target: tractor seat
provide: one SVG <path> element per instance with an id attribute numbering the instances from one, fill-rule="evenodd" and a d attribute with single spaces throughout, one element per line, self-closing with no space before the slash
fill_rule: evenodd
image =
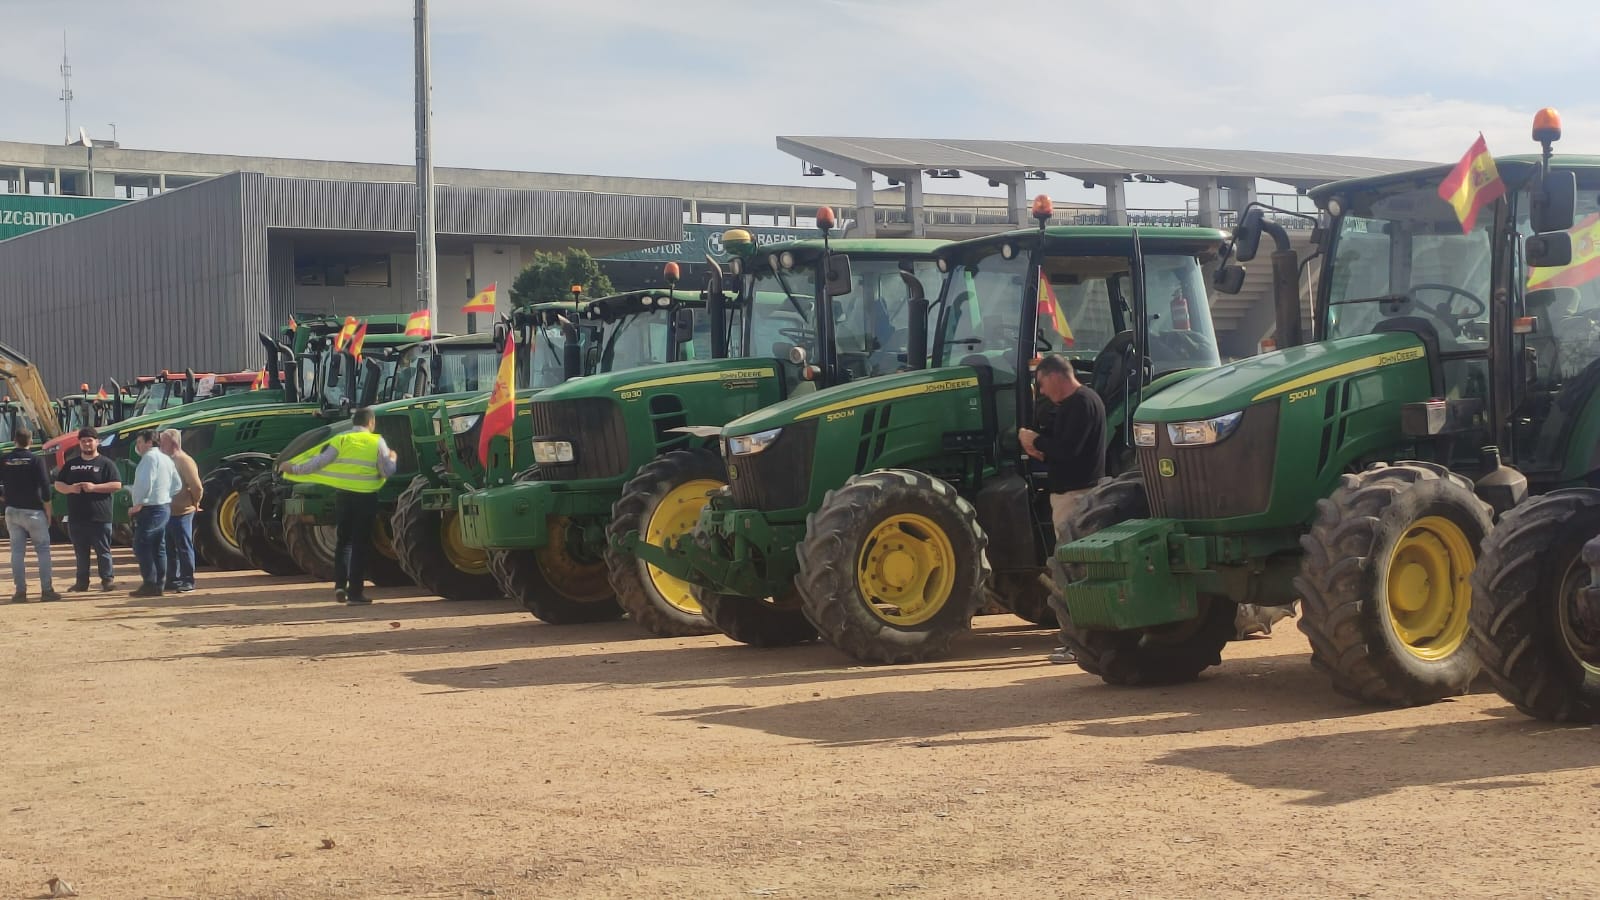
<path id="1" fill-rule="evenodd" d="M 1110 408 L 1122 400 L 1127 391 L 1129 377 L 1135 370 L 1136 349 L 1134 331 L 1128 330 L 1117 333 L 1096 357 L 1093 363 L 1090 387 L 1099 396 L 1106 407 Z"/>

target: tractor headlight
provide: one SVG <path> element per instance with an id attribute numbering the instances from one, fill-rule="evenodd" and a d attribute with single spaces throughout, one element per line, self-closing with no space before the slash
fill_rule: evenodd
<path id="1" fill-rule="evenodd" d="M 1174 446 L 1191 446 L 1215 444 L 1232 434 L 1237 428 L 1242 418 L 1243 410 L 1205 420 L 1176 423 L 1167 425 L 1169 439 Z"/>
<path id="2" fill-rule="evenodd" d="M 567 441 L 534 441 L 533 448 L 535 461 L 544 464 L 567 463 L 574 461 L 574 453 L 572 444 Z"/>
<path id="3" fill-rule="evenodd" d="M 1156 426 L 1152 423 L 1142 423 L 1136 422 L 1133 426 L 1134 445 L 1141 447 L 1154 447 L 1157 442 L 1157 435 Z"/>
<path id="4" fill-rule="evenodd" d="M 481 414 L 475 414 L 471 415 L 454 416 L 449 419 L 452 434 L 459 435 L 466 433 L 478 423 L 481 418 Z"/>
<path id="5" fill-rule="evenodd" d="M 775 428 L 747 435 L 730 436 L 727 440 L 727 455 L 732 456 L 750 455 L 762 452 L 775 442 L 782 432 L 782 428 Z"/>

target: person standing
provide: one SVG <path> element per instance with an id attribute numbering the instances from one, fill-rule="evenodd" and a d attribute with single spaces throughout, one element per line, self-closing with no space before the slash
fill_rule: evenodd
<path id="1" fill-rule="evenodd" d="M 162 595 L 167 574 L 166 541 L 166 528 L 169 518 L 169 504 L 181 486 L 174 462 L 158 449 L 156 435 L 152 430 L 142 430 L 135 436 L 135 451 L 140 455 L 130 499 L 130 515 L 133 521 L 133 549 L 140 568 L 142 585 L 130 593 L 129 597 L 157 597 Z"/>
<path id="2" fill-rule="evenodd" d="M 167 585 L 181 594 L 195 590 L 195 560 L 193 538 L 193 519 L 203 495 L 203 484 L 199 476 L 197 464 L 182 448 L 181 433 L 176 429 L 166 429 L 159 434 L 161 450 L 174 462 L 181 486 L 169 505 L 169 519 L 166 529 L 167 551 Z"/>
<path id="3" fill-rule="evenodd" d="M 32 435 L 28 429 L 18 428 L 12 434 L 16 447 L 0 458 L 0 490 L 4 495 L 6 507 L 5 516 L 11 549 L 11 568 L 15 589 L 11 603 L 27 603 L 27 584 L 25 568 L 25 555 L 28 543 L 32 543 L 40 575 L 41 601 L 58 601 L 62 596 L 54 591 L 50 534 L 50 483 L 45 461 L 31 450 Z"/>
<path id="4" fill-rule="evenodd" d="M 1019 438 L 1024 452 L 1045 464 L 1054 530 L 1058 544 L 1067 540 L 1068 525 L 1080 499 L 1104 477 L 1106 413 L 1103 401 L 1093 390 L 1081 384 L 1070 362 L 1058 354 L 1048 354 L 1040 360 L 1035 375 L 1038 392 L 1054 407 L 1036 423 L 1040 430 L 1019 429 Z M 1050 657 L 1052 662 L 1068 663 L 1074 660 L 1067 648 L 1058 648 Z M 1052 553 L 1048 564 L 1053 574 L 1058 566 Z"/>
<path id="5" fill-rule="evenodd" d="M 375 417 L 370 408 L 360 408 L 353 413 L 351 430 L 335 436 L 325 443 L 281 464 L 278 469 L 290 481 L 324 484 L 335 489 L 336 543 L 334 570 L 335 601 L 354 605 L 371 603 L 364 593 L 367 556 L 370 550 L 372 530 L 377 511 L 377 493 L 396 468 L 397 456 L 374 431 Z"/>
<path id="6" fill-rule="evenodd" d="M 81 592 L 89 590 L 90 576 L 89 558 L 92 550 L 97 560 L 102 592 L 114 588 L 113 570 L 110 548 L 112 531 L 113 495 L 123 487 L 114 463 L 99 453 L 99 437 L 96 428 L 84 427 L 78 431 L 78 456 L 67 461 L 57 473 L 54 489 L 67 497 L 67 523 L 76 558 L 76 580 L 68 592 Z"/>

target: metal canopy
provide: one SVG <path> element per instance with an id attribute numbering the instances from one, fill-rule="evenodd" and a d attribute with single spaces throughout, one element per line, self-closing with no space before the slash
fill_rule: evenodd
<path id="1" fill-rule="evenodd" d="M 1256 178 L 1305 187 L 1345 178 L 1381 175 L 1438 164 L 1424 161 L 1260 151 L 988 140 L 957 140 L 816 136 L 778 136 L 777 148 L 805 161 L 832 170 L 866 169 L 882 173 L 934 169 L 951 169 L 979 173 L 1050 171 L 1078 177 L 1148 175 L 1183 183 L 1208 177 Z"/>

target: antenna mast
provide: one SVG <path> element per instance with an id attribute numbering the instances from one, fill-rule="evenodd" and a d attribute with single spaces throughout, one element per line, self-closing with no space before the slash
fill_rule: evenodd
<path id="1" fill-rule="evenodd" d="M 64 143 L 70 143 L 74 140 L 71 125 L 71 106 L 73 98 L 73 93 L 70 86 L 71 68 L 67 53 L 67 38 L 65 30 L 63 36 L 63 54 L 62 63 L 59 70 L 62 78 L 62 88 L 59 99 L 64 103 Z"/>

